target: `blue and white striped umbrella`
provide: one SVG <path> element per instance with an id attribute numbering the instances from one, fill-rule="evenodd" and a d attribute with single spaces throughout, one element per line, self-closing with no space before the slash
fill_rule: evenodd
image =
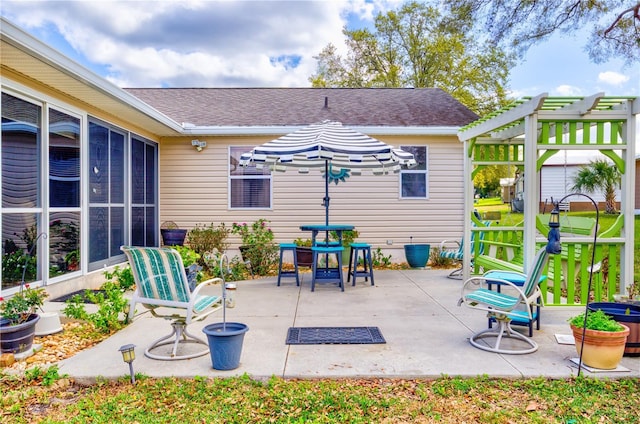
<path id="1" fill-rule="evenodd" d="M 241 156 L 240 165 L 245 167 L 253 162 L 258 168 L 267 167 L 272 170 L 281 171 L 293 168 L 304 174 L 311 169 L 319 169 L 324 171 L 326 175 L 344 175 L 348 172 L 355 175 L 367 170 L 377 175 L 400 172 L 401 167 L 409 168 L 417 165 L 413 154 L 401 150 L 347 127 L 336 121 L 325 121 L 301 129 L 256 147 Z M 326 193 L 325 197 L 326 221 L 328 226 L 328 212 L 329 204 L 328 187 L 330 178 L 325 178 Z"/>
<path id="2" fill-rule="evenodd" d="M 299 172 L 304 173 L 315 168 L 324 169 L 329 162 L 333 171 L 338 172 L 342 169 L 347 169 L 353 174 L 359 174 L 363 170 L 368 170 L 376 174 L 386 174 L 390 172 L 399 172 L 401 166 L 412 167 L 416 165 L 413 154 L 401 150 L 347 127 L 336 121 L 325 121 L 318 124 L 314 124 L 258 146 L 241 156 L 240 165 L 245 166 L 253 162 L 258 167 L 268 166 L 271 170 L 284 171 L 290 168 L 296 168 Z"/>

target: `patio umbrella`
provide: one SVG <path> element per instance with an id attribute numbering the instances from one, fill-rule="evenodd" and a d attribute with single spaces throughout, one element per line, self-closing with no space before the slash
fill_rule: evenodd
<path id="1" fill-rule="evenodd" d="M 329 226 L 329 181 L 337 183 L 352 174 L 359 174 L 363 171 L 369 171 L 377 175 L 399 172 L 402 166 L 411 167 L 417 165 L 413 154 L 401 150 L 347 127 L 336 121 L 323 121 L 322 123 L 314 124 L 256 147 L 241 156 L 240 165 L 246 166 L 253 162 L 258 168 L 266 166 L 275 171 L 285 171 L 290 168 L 296 168 L 301 173 L 308 173 L 310 169 L 324 170 L 325 180 L 325 195 L 323 204 L 325 208 L 325 224 Z"/>

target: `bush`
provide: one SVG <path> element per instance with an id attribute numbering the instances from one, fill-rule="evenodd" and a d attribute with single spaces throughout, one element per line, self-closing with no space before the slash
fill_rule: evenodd
<path id="1" fill-rule="evenodd" d="M 232 229 L 226 227 L 224 223 L 219 224 L 216 228 L 212 222 L 207 226 L 198 224 L 192 229 L 188 231 L 188 243 L 189 247 L 202 256 L 206 253 L 216 250 L 220 252 L 225 252 L 229 246 L 227 239 Z M 200 261 L 200 265 L 205 265 L 204 261 Z"/>
<path id="2" fill-rule="evenodd" d="M 429 261 L 431 266 L 435 268 L 447 268 L 453 266 L 453 261 L 451 258 L 441 257 L 440 255 L 441 251 L 441 247 L 433 247 L 430 252 L 430 257 Z"/>
<path id="3" fill-rule="evenodd" d="M 93 313 L 88 313 L 84 302 L 81 295 L 76 295 L 71 298 L 64 309 L 64 314 L 68 317 L 87 321 L 92 323 L 96 329 L 104 333 L 110 333 L 121 328 L 128 323 L 128 300 L 124 298 L 122 289 L 115 283 L 111 281 L 107 281 L 100 287 L 105 293 L 95 293 L 90 290 L 85 290 L 85 297 L 92 303 L 98 306 L 98 310 Z"/>

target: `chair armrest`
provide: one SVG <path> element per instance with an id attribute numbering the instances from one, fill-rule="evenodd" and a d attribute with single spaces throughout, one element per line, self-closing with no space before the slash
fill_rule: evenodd
<path id="1" fill-rule="evenodd" d="M 440 244 L 440 249 L 442 250 L 454 248 L 453 246 L 455 243 L 455 248 L 458 249 L 460 248 L 460 242 L 457 240 L 443 240 Z"/>
<path id="2" fill-rule="evenodd" d="M 199 283 L 198 284 L 191 294 L 192 298 L 195 298 L 204 287 L 217 284 L 219 283 L 223 283 L 222 279 L 218 277 L 210 279 L 209 279 Z M 222 287 L 221 290 L 222 292 Z"/>

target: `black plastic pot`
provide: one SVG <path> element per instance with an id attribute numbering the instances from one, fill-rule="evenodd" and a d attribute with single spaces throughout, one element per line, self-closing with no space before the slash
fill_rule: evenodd
<path id="1" fill-rule="evenodd" d="M 32 346 L 34 338 L 36 324 L 41 317 L 37 314 L 31 314 L 25 322 L 15 325 L 8 324 L 7 322 L 3 322 L 0 326 L 0 349 L 2 353 L 21 353 L 29 350 Z"/>
<path id="2" fill-rule="evenodd" d="M 185 229 L 161 229 L 161 234 L 163 241 L 164 246 L 180 246 L 184 245 L 184 241 L 186 236 L 187 230 Z"/>

